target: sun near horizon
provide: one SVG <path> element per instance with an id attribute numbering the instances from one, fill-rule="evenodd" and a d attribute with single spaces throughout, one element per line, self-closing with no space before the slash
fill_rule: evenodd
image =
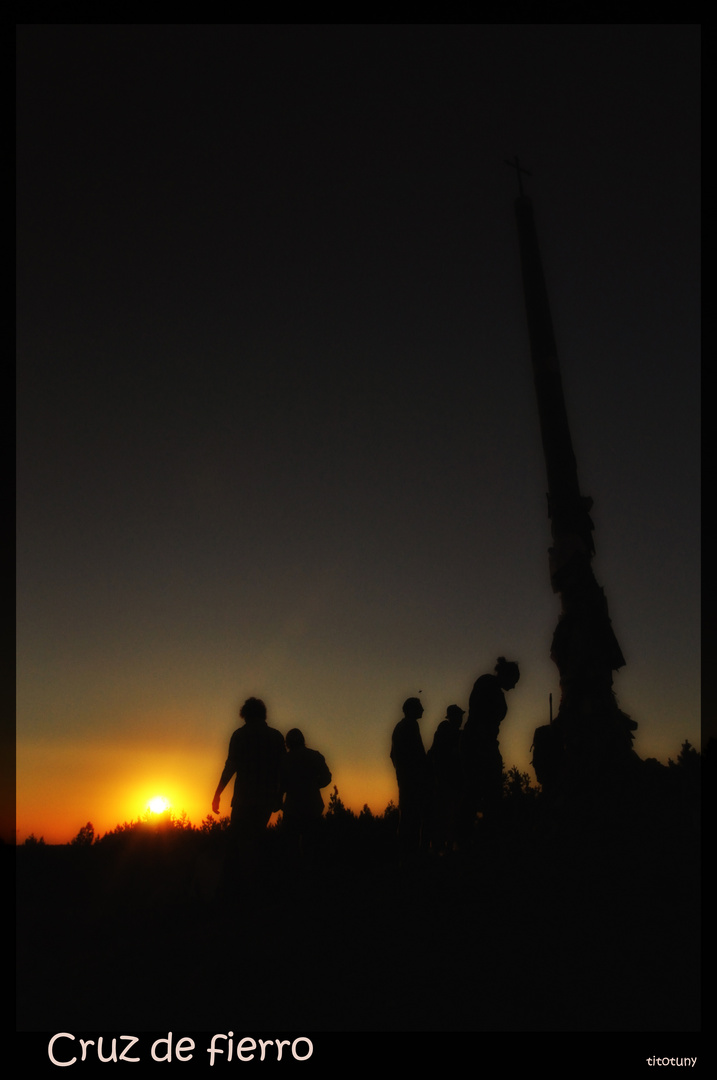
<path id="1" fill-rule="evenodd" d="M 212 812 L 211 801 L 218 777 L 217 763 L 212 755 L 196 755 L 158 767 L 157 760 L 132 764 L 119 747 L 110 755 L 84 749 L 70 754 L 66 748 L 54 757 L 54 769 L 41 772 L 48 783 L 38 783 L 38 772 L 19 768 L 14 836 L 9 842 L 21 845 L 31 836 L 52 845 L 68 844 L 89 821 L 99 838 L 120 826 L 148 819 L 153 823 L 183 818 L 197 829 L 207 817 L 219 820 Z M 345 765 L 333 771 L 332 782 L 321 791 L 327 809 L 335 785 L 343 805 L 358 815 L 366 804 L 374 815 L 381 815 L 390 801 L 397 802 L 394 775 L 388 768 L 369 770 Z M 220 817 L 230 816 L 233 780 L 221 797 Z"/>

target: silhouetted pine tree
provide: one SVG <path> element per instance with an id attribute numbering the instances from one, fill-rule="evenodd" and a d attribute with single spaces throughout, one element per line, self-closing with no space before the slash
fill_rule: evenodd
<path id="1" fill-rule="evenodd" d="M 94 827 L 91 822 L 87 822 L 87 824 L 80 828 L 76 836 L 70 841 L 70 845 L 86 847 L 92 845 L 95 839 Z"/>

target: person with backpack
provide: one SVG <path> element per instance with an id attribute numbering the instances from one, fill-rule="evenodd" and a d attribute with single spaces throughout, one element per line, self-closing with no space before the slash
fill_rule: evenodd
<path id="1" fill-rule="evenodd" d="M 320 752 L 306 746 L 304 736 L 300 729 L 294 727 L 286 735 L 286 753 L 282 762 L 281 779 L 283 820 L 293 848 L 300 856 L 305 855 L 305 848 L 310 841 L 323 814 L 325 804 L 320 790 L 330 784 L 332 776 L 324 757 Z"/>

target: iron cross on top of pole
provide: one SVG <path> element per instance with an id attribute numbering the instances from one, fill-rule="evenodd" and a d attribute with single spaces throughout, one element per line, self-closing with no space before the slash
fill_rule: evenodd
<path id="1" fill-rule="evenodd" d="M 513 161 L 506 159 L 505 163 L 516 169 L 517 177 L 518 178 L 519 192 L 520 197 L 523 197 L 523 187 L 521 174 L 525 174 L 527 177 L 533 175 L 528 171 L 520 166 L 519 161 L 516 155 Z"/>

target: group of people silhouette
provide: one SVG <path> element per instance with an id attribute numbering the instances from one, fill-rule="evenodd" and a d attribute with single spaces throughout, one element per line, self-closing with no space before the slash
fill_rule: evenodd
<path id="1" fill-rule="evenodd" d="M 493 815 L 502 798 L 503 764 L 498 738 L 500 725 L 507 712 L 505 692 L 515 687 L 520 675 L 518 664 L 499 656 L 493 674 L 484 674 L 476 680 L 470 695 L 467 720 L 462 728 L 465 711 L 454 703 L 447 708 L 445 719 L 438 725 L 431 747 L 425 751 L 419 724 L 424 711 L 420 698 L 410 697 L 403 704 L 403 716 L 393 731 L 390 756 L 395 768 L 399 792 L 399 843 L 403 855 L 424 847 L 443 854 L 469 837 L 478 814 L 488 817 Z"/>
<path id="2" fill-rule="evenodd" d="M 263 838 L 272 813 L 281 810 L 288 835 L 295 850 L 300 851 L 323 813 L 324 801 L 320 791 L 332 781 L 331 773 L 322 754 L 306 746 L 303 733 L 297 728 L 291 729 L 284 738 L 278 730 L 268 725 L 265 702 L 253 697 L 246 700 L 239 711 L 244 724 L 231 735 L 228 754 L 212 803 L 213 812 L 219 815 L 221 794 L 234 775 L 235 779 L 231 808 L 230 828 L 235 847 L 247 870 L 251 869 L 260 857 Z"/>
<path id="3" fill-rule="evenodd" d="M 424 746 L 419 724 L 424 711 L 420 698 L 410 697 L 403 703 L 403 717 L 392 732 L 390 756 L 395 768 L 399 795 L 399 848 L 405 854 L 423 846 L 442 854 L 469 835 L 478 814 L 491 815 L 501 799 L 503 764 L 498 741 L 499 727 L 507 712 L 505 692 L 513 688 L 520 677 L 517 663 L 499 657 L 494 672 L 477 678 L 470 695 L 467 720 L 462 727 L 465 709 L 450 704 L 427 752 Z M 256 866 L 272 813 L 282 811 L 286 835 L 293 850 L 300 855 L 323 813 L 324 801 L 321 792 L 333 779 L 323 754 L 306 746 L 303 733 L 295 727 L 284 736 L 268 724 L 265 702 L 253 697 L 246 700 L 239 711 L 243 724 L 231 736 L 227 758 L 211 804 L 215 814 L 219 814 L 221 794 L 235 776 L 230 825 L 235 850 L 247 871 Z"/>

